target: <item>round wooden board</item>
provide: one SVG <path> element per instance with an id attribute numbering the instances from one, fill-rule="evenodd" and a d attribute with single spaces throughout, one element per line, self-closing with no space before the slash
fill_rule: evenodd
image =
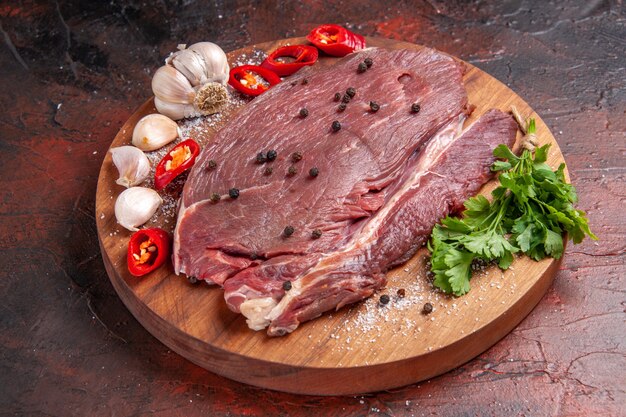
<path id="1" fill-rule="evenodd" d="M 393 301 L 384 308 L 376 304 L 378 296 L 304 324 L 291 335 L 275 338 L 248 329 L 242 317 L 229 311 L 224 302 L 221 289 L 202 284 L 190 285 L 185 278 L 174 275 L 171 264 L 140 279 L 128 274 L 125 256 L 130 233 L 115 222 L 114 201 L 123 188 L 115 184 L 117 172 L 108 153 L 100 170 L 96 200 L 97 229 L 104 263 L 113 285 L 124 303 L 145 328 L 171 349 L 202 367 L 229 378 L 261 387 L 296 393 L 331 395 L 363 393 L 402 386 L 436 376 L 465 363 L 490 347 L 514 328 L 537 304 L 550 284 L 560 262 L 551 259 L 537 262 L 519 257 L 505 273 L 494 267 L 474 275 L 470 294 L 459 298 L 445 296 L 432 289 L 426 275 L 427 252 L 423 249 L 404 265 L 389 272 L 387 288 L 380 292 L 390 294 Z M 523 115 L 536 118 L 539 142 L 552 144 L 548 163 L 555 168 L 564 160 L 555 140 L 544 123 L 521 98 L 493 77 L 466 63 L 468 70 L 464 78 L 470 101 L 476 108 L 466 125 L 492 107 L 508 111 L 513 103 Z M 112 147 L 130 144 L 134 124 L 144 115 L 156 112 L 150 99 L 130 117 L 112 142 Z M 232 64 L 245 53 L 249 58 L 254 50 L 270 51 L 285 43 L 305 43 L 302 37 L 251 46 L 228 54 Z M 418 45 L 368 37 L 368 46 L 419 49 Z M 420 313 L 425 301 L 433 304 L 434 312 L 427 316 Z M 209 141 L 217 128 L 211 127 L 201 131 Z M 399 288 L 406 289 L 406 297 L 401 299 L 394 295 Z M 322 58 L 318 66 L 332 63 L 333 58 Z M 494 186 L 493 180 L 482 192 L 489 192 Z M 222 123 L 229 118 L 225 113 Z M 157 219 L 155 226 L 164 221 Z"/>

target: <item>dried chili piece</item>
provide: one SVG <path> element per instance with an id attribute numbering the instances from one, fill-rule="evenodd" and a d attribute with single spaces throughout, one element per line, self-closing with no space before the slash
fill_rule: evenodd
<path id="1" fill-rule="evenodd" d="M 195 162 L 196 158 L 200 151 L 199 145 L 192 139 L 188 139 L 175 146 L 172 150 L 168 152 L 158 164 L 155 171 L 155 179 L 154 184 L 156 190 L 160 190 L 167 186 L 171 181 L 179 175 L 193 166 Z"/>
<path id="2" fill-rule="evenodd" d="M 139 230 L 132 235 L 129 242 L 127 253 L 127 259 L 128 269 L 131 274 L 138 277 L 148 274 L 164 264 L 170 255 L 171 240 L 169 234 L 161 228 L 148 228 Z"/>

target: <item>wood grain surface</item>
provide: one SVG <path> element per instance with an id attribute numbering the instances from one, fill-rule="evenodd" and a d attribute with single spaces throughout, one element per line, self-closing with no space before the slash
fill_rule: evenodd
<path id="1" fill-rule="evenodd" d="M 130 232 L 117 225 L 114 213 L 114 202 L 124 188 L 113 184 L 118 175 L 109 153 L 103 161 L 96 198 L 96 216 L 104 263 L 113 284 L 124 303 L 141 323 L 162 342 L 194 363 L 233 379 L 262 387 L 297 393 L 333 395 L 361 393 L 393 388 L 424 380 L 459 366 L 488 348 L 507 333 L 525 317 L 542 297 L 551 282 L 560 262 L 552 259 L 536 262 L 520 256 L 506 273 L 493 266 L 472 281 L 473 291 L 465 297 L 448 297 L 432 289 L 427 276 L 427 251 L 423 249 L 408 263 L 389 272 L 389 285 L 365 303 L 358 304 L 304 324 L 292 334 L 285 337 L 269 338 L 264 331 L 254 332 L 247 328 L 244 317 L 230 312 L 226 307 L 221 289 L 204 285 L 193 285 L 173 273 L 171 264 L 143 278 L 132 277 L 127 271 L 126 253 Z M 525 116 L 537 118 L 538 141 L 552 144 L 549 163 L 555 169 L 564 159 L 548 128 L 521 98 L 497 80 L 468 63 L 464 79 L 470 104 L 476 106 L 467 126 L 492 107 L 507 111 L 514 104 Z M 112 147 L 130 144 L 134 126 L 140 118 L 155 111 L 151 99 L 136 111 L 122 127 L 112 143 Z M 250 46 L 228 54 L 231 66 L 242 57 L 254 56 L 255 51 L 269 52 L 284 44 L 307 43 L 302 37 Z M 419 45 L 368 37 L 367 45 L 398 49 L 420 49 Z M 376 301 L 383 292 L 392 295 L 392 303 L 384 307 L 376 305 Z M 197 141 L 209 143 L 216 130 L 208 129 Z M 436 309 L 429 315 L 421 314 L 424 302 L 430 302 Z M 148 225 L 171 229 L 172 221 L 166 224 L 158 219 Z M 324 57 L 317 65 L 332 65 L 336 58 Z M 400 287 L 409 293 L 404 299 L 393 297 Z M 220 117 L 226 124 L 231 112 Z M 485 188 L 492 189 L 497 181 L 492 181 Z"/>
<path id="2" fill-rule="evenodd" d="M 0 306 L 0 415 L 53 416 L 261 417 L 266 416 L 318 417 L 527 416 L 623 416 L 626 402 L 626 344 L 624 340 L 626 278 L 626 164 L 624 140 L 626 129 L 626 3 L 619 0 L 570 1 L 538 0 L 469 1 L 419 0 L 409 2 L 288 0 L 247 1 L 65 0 L 17 0 L 0 4 Z M 524 98 L 542 117 L 558 142 L 579 195 L 578 208 L 585 210 L 600 241 L 568 246 L 553 283 L 535 309 L 510 333 L 480 356 L 438 377 L 401 388 L 356 396 L 307 396 L 262 389 L 219 376 L 188 361 L 152 336 L 129 312 L 114 289 L 103 265 L 96 227 L 95 198 L 100 167 L 118 130 L 149 96 L 151 76 L 177 44 L 210 40 L 231 51 L 256 42 L 306 35 L 316 24 L 339 23 L 361 34 L 427 45 L 457 56 L 494 76 Z"/>

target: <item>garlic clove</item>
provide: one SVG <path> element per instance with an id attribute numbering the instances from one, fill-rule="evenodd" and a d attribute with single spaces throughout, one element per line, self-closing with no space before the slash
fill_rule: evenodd
<path id="1" fill-rule="evenodd" d="M 137 122 L 133 131 L 132 140 L 132 144 L 143 151 L 152 151 L 160 148 L 173 141 L 180 136 L 180 131 L 178 125 L 170 118 L 168 114 L 160 110 L 155 97 L 155 104 L 159 112 L 164 114 L 151 114 L 144 117 Z M 180 120 L 180 117 L 175 118 Z"/>
<path id="2" fill-rule="evenodd" d="M 138 227 L 142 225 L 148 221 L 162 203 L 162 199 L 156 191 L 152 189 L 141 187 L 132 187 L 123 191 L 118 197 L 116 201 L 114 210 L 117 221 L 120 225 L 133 232 L 139 230 Z"/>
<path id="3" fill-rule="evenodd" d="M 205 78 L 201 80 L 201 84 L 204 84 L 208 82 L 218 82 L 225 85 L 228 80 L 230 68 L 228 62 L 225 52 L 217 45 L 211 42 L 200 42 L 190 46 L 188 49 L 195 52 L 201 56 L 204 61 L 205 74 Z"/>
<path id="4" fill-rule="evenodd" d="M 175 68 L 168 65 L 161 67 L 156 71 L 152 80 L 152 88 L 155 96 L 166 102 L 189 104 L 194 102 L 195 92 L 190 83 L 184 75 Z"/>
<path id="5" fill-rule="evenodd" d="M 205 63 L 202 57 L 197 53 L 191 50 L 181 50 L 181 51 L 174 53 L 166 62 L 175 68 L 187 78 L 192 86 L 196 86 L 203 82 L 205 78 Z"/>
<path id="6" fill-rule="evenodd" d="M 133 146 L 120 146 L 122 147 L 110 148 L 113 163 L 119 171 L 119 178 L 115 181 L 118 184 L 128 188 L 139 184 L 145 180 L 149 174 L 151 165 L 146 155 L 139 149 Z"/>
<path id="7" fill-rule="evenodd" d="M 196 117 L 201 115 L 200 111 L 196 109 L 194 105 L 190 104 L 172 103 L 162 100 L 157 97 L 156 96 L 154 100 L 156 109 L 163 115 L 175 120 L 179 120 L 185 118 Z"/>

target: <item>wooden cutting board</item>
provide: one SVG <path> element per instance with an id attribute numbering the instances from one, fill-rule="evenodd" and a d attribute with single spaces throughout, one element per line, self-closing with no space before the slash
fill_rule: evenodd
<path id="1" fill-rule="evenodd" d="M 171 263 L 143 278 L 135 278 L 128 273 L 125 257 L 130 233 L 115 222 L 114 201 L 124 188 L 115 184 L 117 172 L 108 153 L 101 167 L 96 198 L 96 213 L 99 241 L 105 266 L 114 287 L 125 304 L 144 327 L 167 346 L 198 365 L 228 378 L 262 387 L 297 393 L 330 395 L 363 393 L 402 386 L 436 376 L 465 363 L 490 347 L 509 332 L 530 312 L 543 296 L 558 268 L 559 262 L 551 259 L 538 262 L 519 257 L 505 273 L 494 267 L 476 272 L 471 282 L 472 290 L 468 295 L 458 298 L 446 296 L 432 289 L 427 273 L 428 252 L 422 249 L 406 264 L 389 272 L 387 288 L 368 300 L 304 324 L 287 337 L 272 338 L 247 328 L 244 318 L 227 309 L 220 288 L 202 283 L 194 285 L 174 274 Z M 477 107 L 467 124 L 472 122 L 489 108 L 497 108 L 508 111 L 513 103 L 522 114 L 536 118 L 539 142 L 552 144 L 548 163 L 556 168 L 564 159 L 555 140 L 544 123 L 521 98 L 496 79 L 467 63 L 464 79 L 470 102 Z M 228 113 L 217 118 L 187 121 L 188 131 L 205 143 L 228 118 Z M 150 99 L 130 117 L 113 140 L 111 147 L 130 144 L 134 124 L 145 115 L 156 111 Z M 287 43 L 306 43 L 302 37 L 250 46 L 228 54 L 231 64 L 255 57 L 255 51 L 269 51 Z M 368 45 L 394 48 L 420 49 L 418 45 L 368 37 Z M 173 220 L 164 215 L 155 217 L 147 226 L 161 226 L 171 230 Z M 382 308 L 377 302 L 381 294 L 390 294 L 391 302 Z M 422 307 L 427 301 L 435 307 L 430 315 L 422 315 Z M 175 195 L 165 195 L 171 215 Z M 317 65 L 330 65 L 335 58 L 323 57 Z M 482 192 L 489 192 L 494 186 L 493 180 Z M 396 295 L 400 288 L 407 294 L 402 298 Z"/>

